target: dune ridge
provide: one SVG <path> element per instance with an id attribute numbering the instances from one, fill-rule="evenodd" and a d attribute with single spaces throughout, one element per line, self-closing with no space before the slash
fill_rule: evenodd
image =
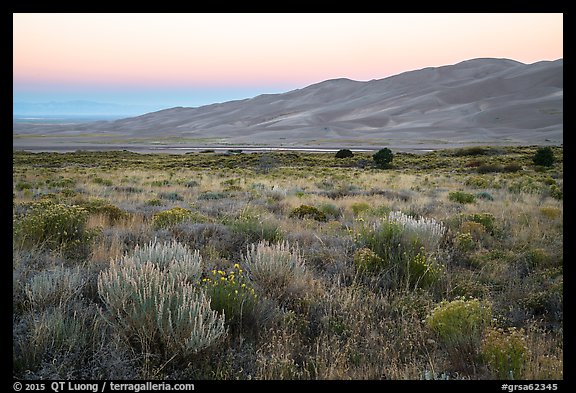
<path id="1" fill-rule="evenodd" d="M 109 136 L 118 139 L 168 137 L 191 141 L 211 140 L 228 144 L 313 145 L 336 145 L 345 141 L 348 145 L 365 146 L 378 144 L 391 146 L 418 145 L 499 144 L 563 144 L 563 59 L 527 64 L 507 59 L 480 58 L 440 67 L 431 67 L 402 73 L 391 77 L 363 82 L 344 78 L 328 80 L 285 93 L 260 95 L 252 98 L 219 103 L 193 108 L 177 107 L 114 121 L 104 121 L 66 126 L 13 124 L 13 134 L 26 134 L 27 138 L 14 138 L 14 147 L 32 143 L 34 134 L 50 135 L 66 133 L 77 138 L 85 134 L 96 133 L 100 136 L 91 140 L 95 143 Z"/>

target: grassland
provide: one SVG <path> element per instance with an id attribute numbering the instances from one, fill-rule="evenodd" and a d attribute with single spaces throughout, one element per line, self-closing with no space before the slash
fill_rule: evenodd
<path id="1" fill-rule="evenodd" d="M 374 169 L 370 154 L 359 153 L 341 160 L 328 153 L 138 154 L 125 151 L 57 153 L 13 153 L 13 376 L 26 379 L 507 379 L 563 380 L 563 150 L 554 147 L 555 164 L 545 169 L 531 162 L 537 147 L 484 147 L 441 151 L 418 155 L 398 152 L 390 169 Z"/>

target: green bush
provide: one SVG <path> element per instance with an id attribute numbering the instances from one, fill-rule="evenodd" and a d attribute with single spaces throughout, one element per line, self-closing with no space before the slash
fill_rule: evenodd
<path id="1" fill-rule="evenodd" d="M 368 203 L 364 202 L 358 202 L 351 205 L 351 208 L 354 215 L 357 216 L 361 213 L 370 210 L 370 206 L 371 207 Z"/>
<path id="2" fill-rule="evenodd" d="M 562 200 L 563 198 L 563 191 L 558 185 L 554 184 L 551 184 L 549 188 L 549 192 L 551 197 L 558 200 Z"/>
<path id="3" fill-rule="evenodd" d="M 471 251 L 475 249 L 476 244 L 470 232 L 465 232 L 463 233 L 458 233 L 455 238 L 455 241 L 454 245 L 456 250 L 463 253 Z"/>
<path id="4" fill-rule="evenodd" d="M 147 200 L 144 204 L 147 206 L 160 206 L 164 203 L 158 198 L 154 198 Z"/>
<path id="5" fill-rule="evenodd" d="M 158 193 L 158 198 L 173 201 L 183 201 L 184 199 L 179 193 L 175 192 L 162 192 Z"/>
<path id="6" fill-rule="evenodd" d="M 476 196 L 477 198 L 489 201 L 494 201 L 494 197 L 489 193 L 485 191 L 483 191 L 476 194 Z"/>
<path id="7" fill-rule="evenodd" d="M 114 222 L 127 217 L 129 214 L 116 206 L 111 204 L 104 200 L 96 199 L 91 200 L 81 200 L 75 201 L 78 205 L 86 209 L 89 213 L 94 214 L 101 214 L 107 217 L 110 221 Z"/>
<path id="8" fill-rule="evenodd" d="M 88 216 L 88 211 L 84 208 L 74 205 L 69 205 L 47 201 L 27 203 L 25 212 L 21 215 L 15 217 L 13 221 L 13 236 L 15 243 L 26 247 L 33 246 L 41 246 L 53 250 L 64 248 L 66 251 L 81 245 L 90 237 L 85 229 Z"/>
<path id="9" fill-rule="evenodd" d="M 412 248 L 406 242 L 403 236 L 402 225 L 396 222 L 391 222 L 383 220 L 377 224 L 367 225 L 362 221 L 357 231 L 354 235 L 354 242 L 358 248 L 367 248 L 371 250 L 378 256 L 383 259 L 385 264 L 399 266 L 406 262 L 404 258 L 406 250 Z"/>
<path id="10" fill-rule="evenodd" d="M 437 336 L 442 342 L 452 349 L 468 351 L 472 349 L 477 348 L 480 343 L 486 328 L 490 325 L 492 317 L 492 308 L 490 303 L 473 298 L 472 299 L 458 298 L 449 302 L 445 300 L 432 310 L 426 319 L 426 324 Z"/>
<path id="11" fill-rule="evenodd" d="M 354 155 L 352 151 L 348 149 L 340 149 L 335 155 L 336 158 L 346 158 L 353 157 Z"/>
<path id="12" fill-rule="evenodd" d="M 551 147 L 542 147 L 538 148 L 532 159 L 533 163 L 540 166 L 549 167 L 553 165 L 555 161 L 554 154 Z"/>
<path id="13" fill-rule="evenodd" d="M 234 232 L 244 237 L 246 243 L 251 243 L 263 240 L 271 242 L 281 241 L 283 235 L 281 230 L 275 219 L 264 219 L 259 215 L 246 212 L 227 224 L 232 230 Z"/>
<path id="14" fill-rule="evenodd" d="M 322 203 L 318 208 L 321 212 L 325 214 L 327 218 L 329 217 L 333 219 L 336 219 L 342 215 L 341 211 L 339 207 L 333 204 L 329 203 Z"/>
<path id="15" fill-rule="evenodd" d="M 289 217 L 293 218 L 294 217 L 302 219 L 307 218 L 322 222 L 326 222 L 327 220 L 326 214 L 321 211 L 317 208 L 312 206 L 305 205 L 301 205 L 290 212 Z"/>
<path id="16" fill-rule="evenodd" d="M 473 203 L 475 200 L 475 196 L 472 194 L 460 191 L 456 191 L 454 192 L 450 192 L 448 198 L 452 201 L 457 202 L 463 204 Z"/>
<path id="17" fill-rule="evenodd" d="M 490 213 L 474 213 L 470 214 L 463 214 L 461 217 L 463 222 L 468 221 L 477 223 L 482 225 L 487 232 L 491 234 L 494 234 L 496 230 L 495 219 L 494 215 Z"/>
<path id="18" fill-rule="evenodd" d="M 538 193 L 543 189 L 542 185 L 537 182 L 535 178 L 528 176 L 524 176 L 514 180 L 508 187 L 508 191 L 514 193 Z"/>
<path id="19" fill-rule="evenodd" d="M 488 330 L 482 343 L 481 354 L 484 361 L 499 379 L 522 379 L 523 373 L 529 354 L 529 350 L 526 343 L 526 339 L 522 330 L 518 330 L 511 328 L 505 330 L 492 328 Z"/>
<path id="20" fill-rule="evenodd" d="M 162 229 L 169 228 L 179 223 L 184 221 L 192 216 L 192 212 L 187 209 L 179 207 L 175 207 L 170 209 L 156 213 L 153 217 L 152 222 L 152 226 L 156 229 Z"/>
<path id="21" fill-rule="evenodd" d="M 375 153 L 372 157 L 374 162 L 376 166 L 377 167 L 382 169 L 390 167 L 391 164 L 394 156 L 392 152 L 389 148 L 384 148 Z"/>
<path id="22" fill-rule="evenodd" d="M 377 224 L 367 225 L 360 225 L 353 239 L 358 249 L 354 256 L 354 261 L 359 270 L 378 274 L 384 272 L 390 276 L 392 286 L 427 287 L 437 282 L 443 272 L 443 268 L 424 251 L 424 243 L 435 243 L 426 239 L 427 226 L 423 225 L 424 221 L 413 220 L 404 215 L 396 214 L 393 219 L 383 220 Z M 426 221 L 426 223 L 438 224 L 436 222 Z"/>
<path id="23" fill-rule="evenodd" d="M 111 180 L 102 178 L 97 176 L 98 177 L 94 177 L 92 180 L 93 183 L 102 185 L 107 186 L 112 186 L 113 184 L 113 182 Z"/>
<path id="24" fill-rule="evenodd" d="M 226 198 L 230 195 L 229 194 L 224 192 L 205 192 L 198 195 L 198 200 L 217 200 Z"/>
<path id="25" fill-rule="evenodd" d="M 489 180 L 482 176 L 470 176 L 472 177 L 468 177 L 465 181 L 465 185 L 469 187 L 476 188 L 487 188 L 490 184 Z"/>
<path id="26" fill-rule="evenodd" d="M 455 150 L 453 154 L 455 155 L 453 156 L 472 156 L 485 155 L 489 152 L 484 148 L 480 147 L 466 147 L 468 148 L 463 148 Z"/>

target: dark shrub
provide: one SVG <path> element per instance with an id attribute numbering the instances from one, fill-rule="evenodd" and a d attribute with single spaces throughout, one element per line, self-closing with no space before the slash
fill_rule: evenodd
<path id="1" fill-rule="evenodd" d="M 545 166 L 546 167 L 552 166 L 554 162 L 555 161 L 553 152 L 551 148 L 552 147 L 541 147 L 543 148 L 539 148 L 533 157 L 533 161 L 535 165 Z"/>
<path id="2" fill-rule="evenodd" d="M 452 201 L 464 204 L 469 203 L 473 203 L 475 199 L 474 195 L 469 193 L 458 191 L 454 192 L 450 192 L 449 195 L 449 199 Z"/>
<path id="3" fill-rule="evenodd" d="M 465 148 L 457 150 L 454 153 L 455 156 L 474 156 L 483 155 L 487 154 L 487 150 L 481 147 L 467 147 L 469 148 Z"/>
<path id="4" fill-rule="evenodd" d="M 295 217 L 303 219 L 304 218 L 308 218 L 313 219 L 317 221 L 326 222 L 327 220 L 326 214 L 315 207 L 306 205 L 302 205 L 297 208 L 293 209 L 289 215 L 290 218 Z"/>
<path id="5" fill-rule="evenodd" d="M 353 157 L 354 155 L 352 151 L 348 149 L 342 149 L 338 151 L 335 156 L 337 158 L 344 158 Z"/>
<path id="6" fill-rule="evenodd" d="M 392 162 L 393 158 L 393 154 L 392 152 L 389 148 L 385 148 L 380 150 L 373 155 L 373 159 L 375 164 L 378 168 L 385 168 L 389 167 Z"/>

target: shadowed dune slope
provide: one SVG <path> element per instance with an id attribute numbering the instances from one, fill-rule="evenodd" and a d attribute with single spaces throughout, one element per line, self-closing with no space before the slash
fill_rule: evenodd
<path id="1" fill-rule="evenodd" d="M 228 143 L 328 143 L 343 140 L 357 140 L 359 145 L 379 141 L 390 143 L 436 141 L 440 143 L 486 143 L 507 141 L 512 143 L 527 144 L 548 142 L 563 143 L 563 59 L 528 64 L 506 59 L 480 58 L 446 66 L 425 68 L 382 79 L 363 82 L 346 79 L 333 79 L 281 94 L 265 94 L 248 99 L 225 102 L 194 108 L 177 107 L 110 122 L 104 121 L 67 126 L 37 126 L 14 124 L 14 133 L 110 133 L 125 137 L 141 138 L 145 137 L 220 138 Z"/>

